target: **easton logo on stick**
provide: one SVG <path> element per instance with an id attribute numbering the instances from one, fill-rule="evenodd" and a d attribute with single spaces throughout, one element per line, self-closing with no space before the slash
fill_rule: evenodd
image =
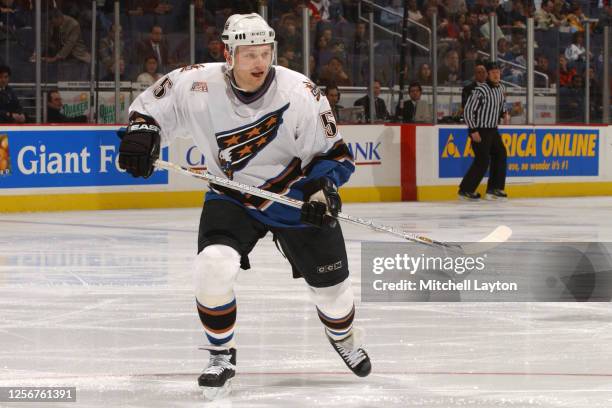
<path id="1" fill-rule="evenodd" d="M 253 123 L 236 129 L 217 133 L 216 135 L 219 151 L 218 155 L 221 167 L 228 178 L 233 179 L 234 172 L 242 169 L 262 150 L 277 136 L 279 126 L 283 123 L 283 114 L 290 107 L 288 103 L 278 110 L 265 115 Z"/>

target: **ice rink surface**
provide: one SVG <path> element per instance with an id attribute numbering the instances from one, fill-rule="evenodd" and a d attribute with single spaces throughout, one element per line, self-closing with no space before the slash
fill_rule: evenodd
<path id="1" fill-rule="evenodd" d="M 365 241 L 393 241 L 397 238 L 344 224 L 354 287 L 357 293 L 357 324 L 367 331 L 366 343 L 373 362 L 373 374 L 361 380 L 350 373 L 329 345 L 302 281 L 291 279 L 289 265 L 277 251 L 269 235 L 260 242 L 251 255 L 252 270 L 242 271 L 238 281 L 238 371 L 231 398 L 206 404 L 195 381 L 208 359 L 208 353 L 197 348 L 205 342 L 193 300 L 191 262 L 196 250 L 196 233 L 200 209 L 0 214 L 0 386 L 77 386 L 77 403 L 54 404 L 0 403 L 4 407 L 265 407 L 525 407 L 612 408 L 612 312 L 609 303 L 359 303 L 360 242 Z M 612 241 L 612 198 L 565 198 L 472 203 L 459 202 L 366 204 L 344 205 L 345 212 L 446 241 L 475 241 L 503 223 L 514 230 L 513 241 Z"/>

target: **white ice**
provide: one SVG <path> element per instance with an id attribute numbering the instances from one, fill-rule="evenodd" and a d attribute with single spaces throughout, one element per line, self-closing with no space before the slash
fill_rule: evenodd
<path id="1" fill-rule="evenodd" d="M 376 240 L 392 241 L 396 238 L 351 225 L 344 226 L 358 307 L 357 323 L 367 331 L 366 343 L 373 362 L 373 374 L 361 380 L 349 372 L 327 342 L 302 280 L 292 280 L 289 265 L 279 254 L 269 236 L 262 240 L 251 255 L 252 270 L 241 272 L 237 286 L 238 308 L 238 371 L 231 398 L 211 403 L 205 403 L 195 381 L 209 354 L 197 348 L 205 342 L 195 308 L 190 264 L 195 251 L 200 209 L 118 211 L 10 214 L 0 214 L 0 386 L 77 386 L 77 403 L 54 404 L 0 403 L 0 406 L 133 407 L 303 407 L 326 406 L 359 407 L 612 407 L 612 312 L 608 303 L 363 303 L 359 301 L 360 242 Z M 346 204 L 344 211 L 441 240 L 469 241 L 479 239 L 501 223 L 512 227 L 514 241 L 612 241 L 612 197 L 515 200 L 507 202 Z"/>

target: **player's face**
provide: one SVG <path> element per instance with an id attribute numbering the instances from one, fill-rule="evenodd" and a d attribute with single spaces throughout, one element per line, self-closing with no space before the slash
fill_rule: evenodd
<path id="1" fill-rule="evenodd" d="M 250 92 L 256 91 L 264 82 L 272 62 L 273 53 L 271 44 L 264 44 L 266 45 L 239 46 L 236 51 L 233 71 L 234 77 L 238 86 L 243 89 Z"/>
<path id="2" fill-rule="evenodd" d="M 488 78 L 492 83 L 496 85 L 499 84 L 501 77 L 501 73 L 499 69 L 492 69 L 488 71 Z"/>

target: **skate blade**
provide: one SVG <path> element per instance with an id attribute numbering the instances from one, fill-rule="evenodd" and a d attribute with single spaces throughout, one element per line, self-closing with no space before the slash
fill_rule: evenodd
<path id="1" fill-rule="evenodd" d="M 230 379 L 221 387 L 201 387 L 204 396 L 207 400 L 212 401 L 218 400 L 226 397 L 230 395 L 232 391 L 232 380 Z"/>
<path id="2" fill-rule="evenodd" d="M 471 202 L 479 202 L 480 200 L 480 198 L 471 198 L 463 196 L 458 196 L 458 200 L 460 201 Z"/>
<path id="3" fill-rule="evenodd" d="M 490 201 L 497 201 L 504 202 L 508 200 L 507 197 L 500 197 L 490 194 L 486 194 L 485 196 L 485 200 Z"/>

